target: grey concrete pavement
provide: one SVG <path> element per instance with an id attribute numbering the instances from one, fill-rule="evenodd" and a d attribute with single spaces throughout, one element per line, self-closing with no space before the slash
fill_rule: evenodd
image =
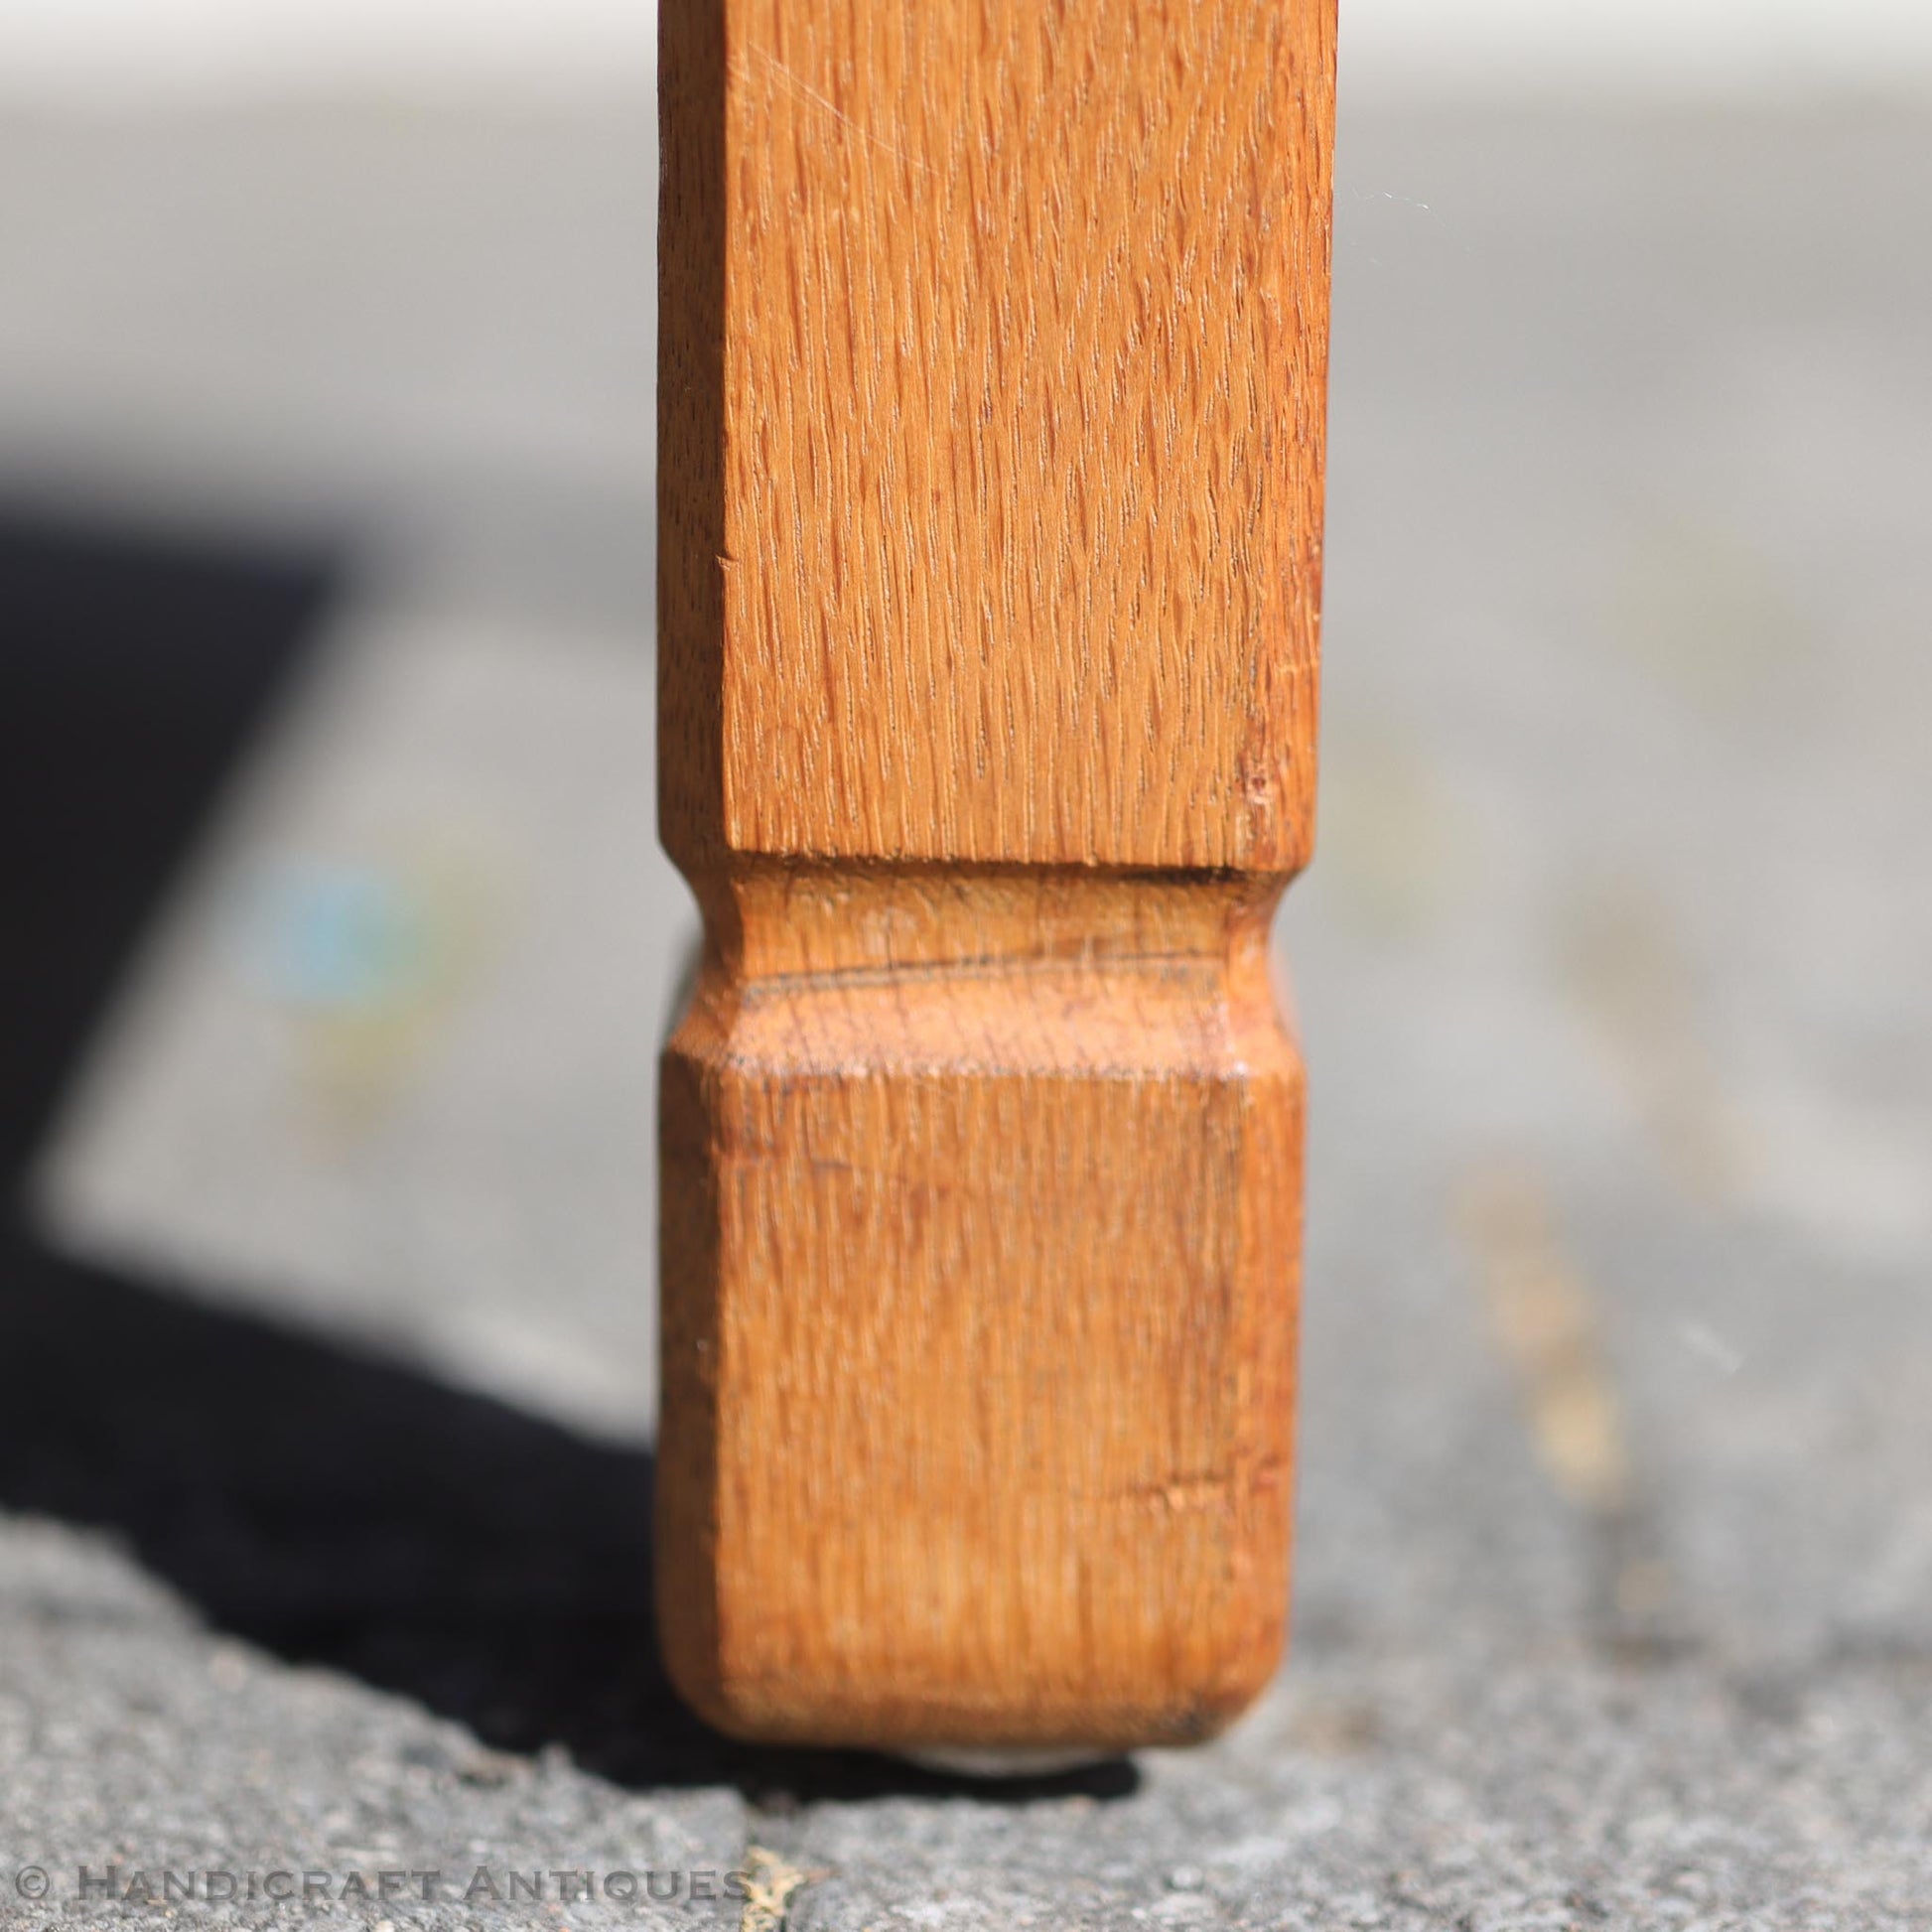
<path id="1" fill-rule="evenodd" d="M 104 1909 L 14 1896 L 16 1866 L 148 1865 L 549 1867 L 729 1864 L 757 1845 L 794 1876 L 793 1927 L 1909 1927 L 1932 1921 L 1932 930 L 1922 858 L 1932 827 L 1932 168 L 1925 115 L 1876 106 L 1779 115 L 1351 112 L 1342 131 L 1322 848 L 1283 917 L 1313 1081 L 1297 1651 L 1269 1703 L 1228 1740 L 1095 1779 L 1001 1796 L 825 1762 L 709 1753 L 648 1699 L 623 1723 L 664 1726 L 660 1748 L 627 1750 L 546 1694 L 518 1677 L 513 1749 L 483 1739 L 495 1646 L 461 1695 L 436 1697 L 415 1570 L 365 1543 L 370 1648 L 240 1641 L 193 1581 L 84 1526 L 18 1517 L 0 1525 L 0 1914 L 100 1923 Z M 186 1303 L 408 1364 L 427 1407 L 466 1389 L 532 1420 L 553 1457 L 634 1454 L 649 1429 L 649 1079 L 691 914 L 649 841 L 649 151 L 644 103 L 604 117 L 297 116 L 222 126 L 0 131 L 0 432 L 12 481 L 184 519 L 366 532 L 370 558 L 313 699 L 258 760 L 77 1093 L 38 1196 L 66 1248 L 171 1280 Z M 338 914 L 345 885 L 406 916 L 437 971 L 315 991 L 299 941 Z M 555 1923 L 545 1904 L 402 1900 L 369 1923 Z M 544 1627 L 593 1622 L 625 1605 L 593 1582 Z M 645 1909 L 603 1898 L 568 1923 L 621 1922 Z"/>

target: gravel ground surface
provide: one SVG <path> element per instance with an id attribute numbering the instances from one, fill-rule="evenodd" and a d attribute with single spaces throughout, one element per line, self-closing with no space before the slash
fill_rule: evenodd
<path id="1" fill-rule="evenodd" d="M 54 1923 L 678 1924 L 883 1932 L 892 1927 L 1907 1927 L 1932 1923 L 1932 905 L 1920 883 L 1932 820 L 1932 127 L 1877 104 L 1778 115 L 1352 112 L 1342 130 L 1322 854 L 1283 920 L 1314 1084 L 1296 1655 L 1263 1709 L 1220 1743 L 1032 1785 L 983 1789 L 874 1760 L 736 1750 L 677 1713 L 641 1634 L 650 1417 L 650 1062 L 694 931 L 687 897 L 649 844 L 650 163 L 647 102 L 564 117 L 332 110 L 177 124 L 0 125 L 0 477 L 10 500 L 203 541 L 213 531 L 340 560 L 315 656 L 166 901 L 34 1161 L 0 1288 L 0 1921 Z"/>

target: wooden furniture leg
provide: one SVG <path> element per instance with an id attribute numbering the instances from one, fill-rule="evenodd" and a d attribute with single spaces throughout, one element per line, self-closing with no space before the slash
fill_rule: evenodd
<path id="1" fill-rule="evenodd" d="M 749 1737 L 889 1746 L 1129 1746 L 1201 1738 L 1244 1707 L 1279 1659 L 1288 1582 L 1302 1079 L 1267 969 L 1271 911 L 1310 848 L 1316 688 L 1332 87 L 1332 0 L 663 0 L 660 433 L 660 829 L 705 911 L 705 961 L 662 1067 L 663 1398 L 657 1511 L 661 1642 L 675 1683 L 717 1726 Z"/>

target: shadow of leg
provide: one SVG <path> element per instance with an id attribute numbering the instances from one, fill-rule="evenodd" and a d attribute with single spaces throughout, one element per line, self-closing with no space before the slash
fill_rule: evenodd
<path id="1" fill-rule="evenodd" d="M 288 1658 L 334 1666 L 464 1722 L 488 1743 L 522 1751 L 559 1741 L 584 1763 L 630 1781 L 683 1782 L 729 1775 L 724 1749 L 677 1706 L 657 1667 L 649 1623 L 649 1455 L 593 1444 L 492 1401 L 249 1318 L 174 1299 L 104 1270 L 63 1259 L 17 1236 L 8 1246 L 0 1290 L 0 1359 L 7 1363 L 9 1399 L 0 1415 L 0 1502 L 119 1531 L 139 1559 L 223 1626 Z"/>

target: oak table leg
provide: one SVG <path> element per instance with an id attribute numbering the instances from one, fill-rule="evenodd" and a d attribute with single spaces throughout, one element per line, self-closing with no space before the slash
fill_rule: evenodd
<path id="1" fill-rule="evenodd" d="M 1266 964 L 1270 912 L 1310 847 L 1316 687 L 1333 42 L 1332 0 L 663 0 L 660 439 L 660 828 L 704 905 L 701 981 L 664 1056 L 662 1087 L 663 1400 L 657 1509 L 662 1646 L 679 1688 L 717 1725 L 756 1738 L 901 1746 L 1131 1746 L 1209 1734 L 1265 1684 L 1282 1646 L 1288 1576 L 1302 1078 Z"/>

